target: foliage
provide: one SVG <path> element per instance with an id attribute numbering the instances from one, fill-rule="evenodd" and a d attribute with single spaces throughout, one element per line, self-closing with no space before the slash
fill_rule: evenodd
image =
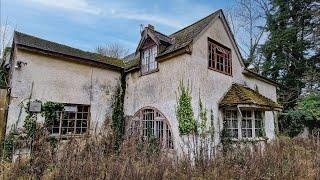
<path id="1" fill-rule="evenodd" d="M 310 93 L 310 94 L 306 96 L 299 101 L 298 102 L 298 109 L 304 112 L 305 117 L 306 115 L 307 120 L 320 120 L 320 93 Z"/>
<path id="2" fill-rule="evenodd" d="M 36 120 L 37 115 L 38 114 L 29 112 L 26 117 L 24 123 L 24 125 L 23 125 L 26 130 L 27 134 L 28 139 L 29 138 L 33 138 L 36 132 L 37 123 Z"/>
<path id="3" fill-rule="evenodd" d="M 11 48 L 10 47 L 6 47 L 4 50 L 3 56 L 0 60 L 0 87 L 7 87 L 8 85 L 7 80 L 8 72 L 5 68 L 4 65 L 5 67 L 5 61 L 8 56 L 10 56 L 11 50 Z"/>
<path id="4" fill-rule="evenodd" d="M 6 134 L 6 137 L 4 141 L 3 148 L 3 159 L 7 161 L 11 161 L 12 157 L 13 150 L 13 146 L 15 137 L 14 136 L 14 132 L 11 131 L 7 136 Z"/>
<path id="5" fill-rule="evenodd" d="M 294 137 L 301 133 L 304 127 L 305 120 L 305 116 L 303 112 L 302 111 L 294 110 L 290 109 L 292 110 L 287 111 L 285 115 L 283 115 L 279 118 L 280 120 L 280 127 L 283 133 L 291 137 Z"/>
<path id="6" fill-rule="evenodd" d="M 125 120 L 123 107 L 124 99 L 124 93 L 125 89 L 121 89 L 126 85 L 123 83 L 117 87 L 116 92 L 114 98 L 113 108 L 112 117 L 112 122 L 111 126 L 114 136 L 115 140 L 114 143 L 114 147 L 115 149 L 119 149 L 123 140 L 124 133 L 125 129 Z"/>
<path id="7" fill-rule="evenodd" d="M 302 80 L 303 73 L 308 69 L 316 66 L 314 59 L 320 54 L 316 51 L 315 44 L 317 43 L 314 39 L 309 37 L 313 36 L 318 23 L 316 14 L 317 10 L 316 0 L 297 1 L 295 0 L 270 0 L 272 8 L 267 18 L 267 30 L 269 34 L 268 38 L 261 50 L 265 58 L 263 65 L 263 70 L 262 74 L 276 80 L 281 85 L 279 94 L 280 96 L 280 100 L 286 110 L 295 107 L 298 97 L 301 93 L 301 89 L 305 86 Z"/>
<path id="8" fill-rule="evenodd" d="M 176 116 L 179 123 L 179 129 L 180 135 L 185 135 L 192 134 L 197 132 L 197 125 L 194 115 L 191 102 L 192 98 L 191 99 L 189 87 L 186 88 L 181 80 L 180 84 L 179 89 L 180 96 L 177 103 L 177 107 Z"/>
<path id="9" fill-rule="evenodd" d="M 231 150 L 224 154 L 218 153 L 206 163 L 200 165 L 186 159 L 184 159 L 183 155 L 178 158 L 174 155 L 161 151 L 156 155 L 151 155 L 146 153 L 148 147 L 143 147 L 137 152 L 137 141 L 130 140 L 124 142 L 119 153 L 112 148 L 113 140 L 110 135 L 93 137 L 80 141 L 73 139 L 64 143 L 65 147 L 60 149 L 59 156 L 50 153 L 49 142 L 47 142 L 45 135 L 39 136 L 40 140 L 36 140 L 37 148 L 33 149 L 36 156 L 32 161 L 17 161 L 10 166 L 1 164 L 2 169 L 1 174 L 4 179 L 273 179 L 276 177 L 279 179 L 318 179 L 320 170 L 319 161 L 319 145 L 311 139 L 293 139 L 282 137 L 263 146 L 256 145 L 252 145 L 244 147 L 236 146 Z"/>
<path id="10" fill-rule="evenodd" d="M 62 111 L 64 107 L 64 105 L 60 103 L 57 103 L 48 101 L 42 104 L 42 110 L 41 115 L 45 117 L 44 127 L 50 127 L 53 123 L 55 120 L 59 118 L 57 112 L 58 111 Z"/>
<path id="11" fill-rule="evenodd" d="M 203 107 L 203 104 L 200 98 L 199 99 L 199 112 L 200 122 L 198 126 L 199 128 L 200 135 L 203 139 L 206 135 L 206 131 L 207 117 L 207 109 Z"/>

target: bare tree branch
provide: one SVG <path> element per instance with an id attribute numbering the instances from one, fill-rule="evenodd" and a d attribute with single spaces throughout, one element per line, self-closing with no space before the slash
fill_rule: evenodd
<path id="1" fill-rule="evenodd" d="M 96 52 L 104 56 L 107 56 L 115 58 L 122 58 L 129 54 L 129 49 L 128 49 L 117 43 L 113 43 L 111 44 L 107 44 L 103 46 L 100 46 L 96 47 L 95 52 Z"/>

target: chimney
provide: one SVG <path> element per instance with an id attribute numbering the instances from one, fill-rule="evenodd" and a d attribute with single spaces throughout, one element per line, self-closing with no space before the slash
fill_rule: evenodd
<path id="1" fill-rule="evenodd" d="M 152 29 L 150 30 L 154 30 L 154 26 L 150 24 L 148 24 L 147 28 Z"/>

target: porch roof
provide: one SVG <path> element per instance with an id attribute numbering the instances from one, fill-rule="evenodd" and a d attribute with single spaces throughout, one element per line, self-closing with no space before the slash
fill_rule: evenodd
<path id="1" fill-rule="evenodd" d="M 232 84 L 231 88 L 229 90 L 225 95 L 221 101 L 219 105 L 219 107 L 232 107 L 240 105 L 247 106 L 254 106 L 258 107 L 272 110 L 275 109 L 280 109 L 283 107 L 282 106 L 270 99 L 264 96 L 250 88 L 243 85 L 237 84 Z"/>

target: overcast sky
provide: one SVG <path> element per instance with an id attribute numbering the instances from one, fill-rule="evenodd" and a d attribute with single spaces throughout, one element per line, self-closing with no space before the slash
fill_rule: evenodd
<path id="1" fill-rule="evenodd" d="M 104 44 L 117 42 L 128 48 L 132 51 L 135 49 L 140 37 L 139 30 L 141 24 L 145 25 L 150 24 L 154 25 L 157 30 L 168 35 L 198 20 L 219 9 L 226 9 L 233 5 L 233 1 L 229 0 L 168 0 L 164 1 L 138 0 L 137 1 L 131 0 L 124 1 L 118 0 L 108 1 L 110 0 L 1 0 L 1 15 L 2 25 L 8 18 L 8 24 L 12 29 L 46 39 L 89 51 L 93 51 L 96 46 Z"/>

